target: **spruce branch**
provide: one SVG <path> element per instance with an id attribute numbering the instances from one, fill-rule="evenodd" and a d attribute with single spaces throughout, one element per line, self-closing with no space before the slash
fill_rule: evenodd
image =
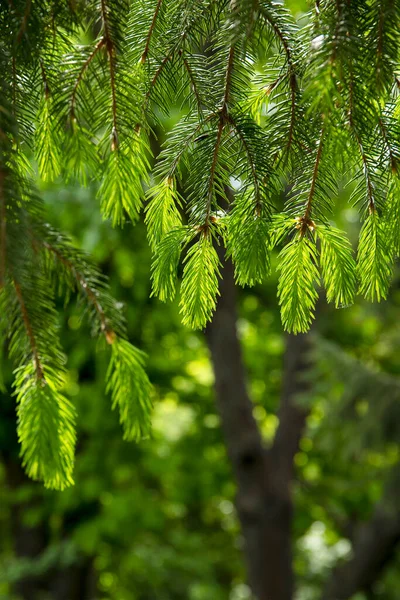
<path id="1" fill-rule="evenodd" d="M 204 227 L 207 229 L 209 227 L 212 204 L 214 184 L 215 177 L 223 131 L 225 126 L 229 120 L 229 111 L 228 107 L 230 95 L 230 91 L 232 79 L 232 74 L 234 62 L 234 46 L 231 46 L 229 50 L 228 59 L 225 76 L 224 94 L 221 109 L 220 109 L 216 140 L 213 153 L 210 171 L 207 195 L 207 198 Z"/>
<path id="2" fill-rule="evenodd" d="M 386 299 L 392 276 L 392 252 L 390 246 L 390 239 L 385 229 L 383 221 L 377 212 L 372 211 L 367 217 L 363 224 L 360 234 L 358 250 L 358 274 L 360 281 L 360 292 L 367 300 L 374 301 L 379 301 Z"/>
<path id="3" fill-rule="evenodd" d="M 304 214 L 300 220 L 301 225 L 300 228 L 300 232 L 303 237 L 309 228 L 314 228 L 315 226 L 310 219 L 312 210 L 312 205 L 314 197 L 316 186 L 322 154 L 323 149 L 324 129 L 324 124 L 321 130 L 316 157 L 312 174 L 310 189 L 308 196 Z"/>
<path id="4" fill-rule="evenodd" d="M 363 170 L 366 184 L 366 188 L 368 197 L 368 209 L 370 213 L 374 213 L 376 209 L 376 205 L 374 193 L 374 186 L 372 180 L 370 169 L 364 149 L 362 141 L 356 129 L 353 130 L 356 139 L 362 160 L 363 166 Z"/>
<path id="5" fill-rule="evenodd" d="M 382 116 L 380 116 L 378 121 L 380 130 L 382 135 L 382 138 L 389 154 L 390 164 L 392 174 L 397 174 L 398 170 L 398 159 L 394 151 L 388 132 L 387 128 L 383 120 Z"/>
<path id="6" fill-rule="evenodd" d="M 24 299 L 20 284 L 13 278 L 13 282 L 16 295 L 19 304 L 23 322 L 25 327 L 26 334 L 28 338 L 32 354 L 37 380 L 45 382 L 45 377 L 40 358 L 40 354 L 29 315 Z"/>
<path id="7" fill-rule="evenodd" d="M 124 439 L 128 441 L 137 441 L 149 435 L 151 427 L 151 412 L 152 408 L 151 393 L 151 385 L 144 368 L 146 355 L 133 346 L 126 340 L 117 338 L 111 347 L 111 357 L 106 377 L 107 381 L 107 391 L 111 396 L 113 409 L 118 408 L 120 419 L 124 432 Z"/>
<path id="8" fill-rule="evenodd" d="M 21 452 L 23 464 L 29 476 L 33 479 L 44 482 L 45 487 L 58 490 L 62 490 L 74 483 L 72 475 L 74 464 L 74 454 L 76 441 L 75 424 L 76 415 L 74 407 L 68 399 L 60 393 L 50 380 L 44 387 L 36 382 L 29 367 L 17 369 L 15 381 L 18 422 L 18 438 L 21 445 Z"/>
<path id="9" fill-rule="evenodd" d="M 233 127 L 236 134 L 240 140 L 247 157 L 248 162 L 250 166 L 254 188 L 255 198 L 256 199 L 255 210 L 256 214 L 260 214 L 262 206 L 260 190 L 259 179 L 257 172 L 257 167 L 256 163 L 254 159 L 253 153 L 243 133 L 238 126 L 234 118 L 230 116 L 229 122 Z"/>
<path id="10" fill-rule="evenodd" d="M 102 305 L 98 297 L 98 293 L 96 291 L 89 283 L 83 272 L 76 268 L 76 266 L 64 255 L 60 251 L 60 250 L 45 240 L 37 240 L 46 249 L 53 254 L 56 258 L 71 274 L 82 292 L 87 298 L 89 303 L 95 310 L 101 324 L 101 330 L 104 334 L 108 344 L 112 344 L 114 342 L 116 335 L 108 320 Z"/>
<path id="11" fill-rule="evenodd" d="M 356 264 L 353 257 L 351 244 L 343 232 L 329 225 L 318 224 L 316 228 L 316 234 L 321 243 L 320 248 L 320 261 L 323 279 L 326 290 L 327 302 L 334 302 L 336 307 L 342 307 L 351 305 L 354 299 L 356 283 Z"/>
<path id="12" fill-rule="evenodd" d="M 354 86 L 353 73 L 350 61 L 349 101 L 349 122 L 350 128 L 354 136 L 361 157 L 363 168 L 363 172 L 365 180 L 368 202 L 368 210 L 370 213 L 374 213 L 376 209 L 376 204 L 374 194 L 374 187 L 369 166 L 362 139 L 357 127 L 355 120 Z"/>
<path id="13" fill-rule="evenodd" d="M 197 106 L 200 113 L 202 112 L 202 104 L 201 95 L 196 82 L 193 72 L 187 59 L 183 54 L 183 51 L 182 53 L 183 59 L 183 63 L 189 78 L 190 84 L 191 86 L 196 99 Z"/>
<path id="14" fill-rule="evenodd" d="M 316 288 L 319 278 L 317 266 L 317 252 L 314 240 L 298 235 L 284 247 L 280 254 L 278 291 L 279 303 L 281 307 L 281 317 L 284 328 L 288 331 L 294 333 L 299 333 L 307 331 L 311 324 L 318 295 Z"/>
<path id="15" fill-rule="evenodd" d="M 82 66 L 76 78 L 73 88 L 71 96 L 70 105 L 70 116 L 73 120 L 75 117 L 76 98 L 79 86 L 82 81 L 85 74 L 91 63 L 95 57 L 98 52 L 106 45 L 106 41 L 103 36 L 97 43 L 92 51 Z"/>
<path id="16" fill-rule="evenodd" d="M 264 7 L 265 6 L 260 5 L 261 12 L 266 20 L 270 25 L 283 47 L 290 70 L 294 72 L 294 60 L 287 36 L 285 34 L 271 14 L 269 10 Z"/>
<path id="17" fill-rule="evenodd" d="M 156 25 L 157 18 L 162 4 L 163 0 L 158 0 L 157 3 L 151 23 L 146 39 L 145 47 L 142 55 L 140 61 L 142 64 L 146 61 L 150 46 L 150 44 L 153 32 Z"/>
<path id="18" fill-rule="evenodd" d="M 290 95 L 290 120 L 287 145 L 286 148 L 286 154 L 288 154 L 293 142 L 293 138 L 296 119 L 296 104 L 297 84 L 297 80 L 294 56 L 287 36 L 268 9 L 261 5 L 261 11 L 264 17 L 271 27 L 283 48 L 288 66 L 288 72 Z"/>
<path id="19" fill-rule="evenodd" d="M 149 86 L 144 98 L 143 107 L 143 111 L 145 114 L 148 109 L 150 102 L 151 96 L 153 89 L 156 85 L 158 80 L 167 64 L 172 58 L 172 54 L 167 54 L 162 60 L 155 72 L 149 84 Z"/>
<path id="20" fill-rule="evenodd" d="M 196 139 L 205 125 L 207 125 L 211 120 L 217 116 L 216 113 L 210 113 L 203 119 L 198 122 L 195 127 L 191 133 L 184 141 L 180 149 L 176 153 L 174 158 L 169 168 L 167 174 L 169 177 L 173 177 L 178 166 L 181 160 L 183 155 L 191 144 L 196 141 Z"/>
<path id="21" fill-rule="evenodd" d="M 110 78 L 110 84 L 112 100 L 112 127 L 111 150 L 117 150 L 119 145 L 117 126 L 117 101 L 115 77 L 115 47 L 110 33 L 110 29 L 108 19 L 108 8 L 105 0 L 101 0 L 101 10 L 104 32 L 104 43 L 107 52 Z"/>
<path id="22" fill-rule="evenodd" d="M 355 184 L 353 194 L 363 213 L 357 259 L 361 294 L 375 301 L 387 296 L 395 257 L 399 254 L 399 104 L 392 88 L 399 57 L 399 3 L 388 0 L 317 2 L 310 26 L 299 31 L 284 4 L 267 0 L 241 1 L 147 0 L 143 3 L 112 0 L 75 4 L 9 0 L 0 16 L 0 67 L 4 76 L 0 84 L 0 300 L 4 309 L 10 353 L 21 369 L 16 375 L 20 411 L 27 410 L 20 433 L 28 472 L 59 485 L 71 476 L 71 417 L 61 427 L 64 434 L 41 441 L 34 419 L 51 428 L 68 409 L 60 392 L 64 369 L 52 294 L 76 292 L 97 334 L 105 335 L 111 354 L 110 386 L 117 386 L 112 402 L 118 405 L 127 437 L 135 438 L 149 430 L 149 402 L 141 355 L 127 345 L 124 321 L 101 273 L 61 234 L 45 227 L 43 207 L 25 173 L 32 144 L 42 178 L 77 177 L 84 182 L 98 180 L 103 215 L 115 225 L 137 220 L 145 196 L 148 200 L 145 217 L 152 257 L 152 291 L 163 300 L 175 296 L 178 266 L 185 248 L 180 304 L 184 323 L 202 328 L 215 310 L 220 266 L 215 244 L 223 243 L 234 264 L 236 282 L 241 286 L 262 283 L 270 271 L 270 249 L 281 243 L 278 292 L 284 328 L 297 332 L 310 328 L 321 274 L 328 301 L 340 307 L 353 301 L 356 277 L 351 245 L 345 234 L 329 224 L 340 180 Z M 160 116 L 180 104 L 182 118 L 172 127 L 153 170 L 149 140 L 154 124 L 163 126 Z M 291 192 L 282 212 L 271 216 L 271 205 L 290 181 Z M 80 28 L 81 22 L 95 32 L 101 30 L 91 44 L 82 46 L 77 42 L 88 34 Z M 42 461 L 37 469 L 29 452 L 29 440 Z M 235 182 L 235 195 L 228 193 L 231 180 Z M 48 448 L 58 456 L 55 462 L 49 457 Z M 266 84 L 257 91 L 259 78 Z M 52 466 L 45 472 L 43 459 Z M 70 440 L 64 449 L 63 435 Z"/>
<path id="23" fill-rule="evenodd" d="M 149 192 L 150 200 L 145 209 L 146 214 L 145 219 L 148 231 L 148 239 L 153 252 L 157 252 L 158 245 L 165 235 L 173 229 L 181 226 L 181 216 L 178 209 L 182 207 L 180 196 L 175 188 L 175 183 L 173 177 L 165 177 L 157 186 L 153 186 Z"/>
<path id="24" fill-rule="evenodd" d="M 184 260 L 184 268 L 181 289 L 180 311 L 182 315 L 182 322 L 192 328 L 197 329 L 203 329 L 211 318 L 216 307 L 217 297 L 219 293 L 218 281 L 221 276 L 219 258 L 213 243 L 213 238 L 210 230 L 204 230 L 200 232 L 200 237 L 199 241 L 191 246 L 188 251 Z"/>

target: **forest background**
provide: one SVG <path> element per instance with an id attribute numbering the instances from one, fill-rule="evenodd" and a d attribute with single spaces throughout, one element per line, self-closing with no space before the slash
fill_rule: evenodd
<path id="1" fill-rule="evenodd" d="M 147 354 L 147 372 L 152 383 L 154 408 L 151 436 L 137 443 L 123 440 L 118 418 L 105 394 L 104 371 L 108 368 L 104 350 L 99 352 L 78 306 L 59 304 L 63 345 L 68 356 L 64 394 L 75 403 L 79 417 L 74 486 L 59 492 L 30 480 L 22 470 L 16 431 L 15 399 L 12 393 L 12 366 L 4 359 L 0 401 L 0 597 L 15 600 L 249 600 L 252 596 L 248 572 L 267 562 L 285 581 L 285 576 L 273 562 L 278 546 L 266 537 L 246 562 L 244 558 L 244 538 L 235 504 L 238 500 L 237 465 L 232 469 L 221 428 L 221 399 L 216 407 L 215 369 L 228 369 L 232 376 L 229 399 L 246 380 L 253 416 L 267 451 L 275 448 L 276 433 L 286 407 L 291 425 L 300 418 L 301 427 L 288 432 L 295 466 L 287 469 L 294 522 L 275 516 L 278 532 L 292 545 L 296 600 L 398 600 L 400 585 L 400 511 L 397 500 L 399 488 L 400 370 L 399 277 L 396 269 L 388 301 L 375 305 L 358 298 L 352 307 L 340 309 L 321 303 L 312 332 L 295 336 L 284 333 L 276 299 L 277 275 L 274 270 L 267 282 L 250 289 L 233 288 L 229 264 L 224 269 L 226 285 L 216 317 L 204 334 L 182 326 L 178 300 L 165 304 L 150 295 L 151 254 L 143 222 L 120 229 L 101 219 L 94 184 L 85 188 L 59 179 L 47 184 L 37 177 L 37 184 L 44 199 L 49 223 L 71 235 L 75 243 L 90 254 L 109 279 L 113 295 L 124 304 L 129 339 Z M 354 245 L 359 231 L 359 214 L 349 201 L 351 190 L 342 183 L 335 210 L 335 223 L 348 232 Z M 234 368 L 241 356 L 224 327 L 226 313 L 236 322 L 245 374 Z M 182 115 L 178 105 L 157 129 L 159 144 Z M 300 23 L 309 3 L 294 0 L 286 3 Z M 245 458 L 245 471 L 253 468 L 252 456 Z M 285 591 L 270 598 L 289 598 Z M 218 339 L 227 342 L 219 348 Z"/>

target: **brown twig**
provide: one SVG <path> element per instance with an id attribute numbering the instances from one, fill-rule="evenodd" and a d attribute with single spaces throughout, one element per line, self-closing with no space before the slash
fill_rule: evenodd
<path id="1" fill-rule="evenodd" d="M 228 107 L 232 77 L 234 54 L 234 48 L 232 45 L 229 52 L 225 78 L 225 87 L 223 101 L 220 113 L 220 116 L 217 133 L 217 137 L 215 145 L 212 159 L 208 189 L 208 195 L 204 228 L 206 230 L 209 226 L 212 201 L 212 192 L 214 183 L 217 164 L 222 135 L 225 125 L 228 120 Z"/>
<path id="2" fill-rule="evenodd" d="M 147 57 L 149 50 L 151 38 L 155 27 L 159 11 L 163 0 L 158 0 L 156 7 L 150 27 L 147 35 L 146 40 L 145 48 L 141 57 L 140 62 L 143 64 L 147 58 Z"/>
<path id="3" fill-rule="evenodd" d="M 107 51 L 109 65 L 111 93 L 112 99 L 112 121 L 113 125 L 112 130 L 112 139 L 111 146 L 112 150 L 116 150 L 119 144 L 117 126 L 117 100 L 116 95 L 115 72 L 115 48 L 110 33 L 108 21 L 107 8 L 105 0 L 101 0 L 101 11 L 104 29 L 104 34 L 103 38 Z"/>
<path id="4" fill-rule="evenodd" d="M 106 315 L 102 306 L 97 297 L 95 290 L 92 289 L 83 273 L 76 269 L 72 262 L 65 257 L 58 249 L 48 242 L 44 241 L 40 241 L 41 245 L 54 255 L 75 278 L 83 292 L 85 294 L 97 313 L 101 324 L 101 330 L 104 334 L 108 343 L 112 344 L 116 337 L 115 333 L 109 325 Z"/>
<path id="5" fill-rule="evenodd" d="M 75 113 L 76 97 L 77 91 L 80 84 L 86 71 L 99 50 L 105 45 L 105 39 L 101 38 L 98 42 L 93 50 L 83 65 L 76 79 L 73 89 L 71 97 L 70 106 L 70 114 L 71 118 L 75 118 Z"/>
<path id="6" fill-rule="evenodd" d="M 193 132 L 186 141 L 182 149 L 177 153 L 169 171 L 169 176 L 172 176 L 184 152 L 191 143 L 196 141 L 196 136 L 201 130 L 203 126 L 209 122 L 212 118 L 217 115 L 214 113 L 210 113 L 204 120 L 198 124 Z"/>
<path id="7" fill-rule="evenodd" d="M 251 171 L 254 183 L 254 188 L 256 200 L 256 205 L 255 209 L 258 217 L 261 212 L 261 204 L 259 183 L 257 173 L 256 165 L 255 165 L 251 151 L 245 138 L 239 128 L 238 128 L 234 119 L 230 117 L 229 121 L 232 125 L 242 144 L 247 156 Z"/>
<path id="8" fill-rule="evenodd" d="M 293 140 L 294 131 L 296 116 L 296 99 L 297 81 L 292 51 L 284 34 L 268 13 L 268 11 L 264 11 L 264 15 L 282 44 L 286 57 L 289 68 L 289 82 L 291 101 L 291 112 L 288 137 L 288 144 L 287 142 L 286 153 L 290 150 Z"/>
<path id="9" fill-rule="evenodd" d="M 146 111 L 148 107 L 152 90 L 161 74 L 165 66 L 172 57 L 171 55 L 166 55 L 168 56 L 165 56 L 160 64 L 157 69 L 149 85 L 149 88 L 146 93 L 144 100 L 143 106 L 143 110 Z"/>
<path id="10" fill-rule="evenodd" d="M 352 64 L 350 60 L 350 73 L 351 75 L 349 85 L 349 124 L 357 143 L 360 153 L 363 165 L 364 174 L 366 182 L 368 198 L 368 206 L 370 214 L 376 212 L 376 205 L 374 195 L 374 187 L 372 182 L 369 168 L 361 137 L 358 132 L 354 119 L 354 96 L 353 89 Z"/>
<path id="11" fill-rule="evenodd" d="M 34 334 L 31 323 L 29 318 L 29 314 L 25 303 L 20 285 L 14 278 L 13 280 L 17 298 L 21 309 L 22 316 L 25 328 L 31 349 L 37 377 L 38 380 L 45 381 L 45 378 L 42 366 L 40 360 L 39 352 Z"/>
<path id="12" fill-rule="evenodd" d="M 306 207 L 304 215 L 301 219 L 301 235 L 304 235 L 308 228 L 310 224 L 310 218 L 312 207 L 312 203 L 314 196 L 318 175 L 319 168 L 322 154 L 323 147 L 324 127 L 323 125 L 321 132 L 318 149 L 314 165 L 311 183 L 310 190 L 308 196 Z"/>
<path id="13" fill-rule="evenodd" d="M 382 117 L 379 117 L 379 126 L 381 130 L 382 134 L 382 136 L 387 147 L 389 153 L 390 161 L 391 168 L 393 173 L 396 173 L 398 168 L 397 164 L 397 160 L 393 153 L 392 148 L 390 142 L 388 138 L 387 131 L 386 127 L 382 119 Z"/>
<path id="14" fill-rule="evenodd" d="M 188 74 L 192 89 L 196 99 L 199 110 L 200 112 L 201 110 L 201 99 L 193 73 L 189 63 L 188 64 L 187 58 L 183 57 L 183 63 Z"/>

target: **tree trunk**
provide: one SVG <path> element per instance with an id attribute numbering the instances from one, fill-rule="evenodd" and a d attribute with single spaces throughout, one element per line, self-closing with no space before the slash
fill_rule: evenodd
<path id="1" fill-rule="evenodd" d="M 339 565 L 334 569 L 328 582 L 322 600 L 349 600 L 358 591 L 370 592 L 374 584 L 379 578 L 386 567 L 395 556 L 395 552 L 400 540 L 400 512 L 396 505 L 397 487 L 390 491 L 390 499 L 384 496 L 382 500 L 376 507 L 373 514 L 369 520 L 357 526 L 352 544 L 352 555 L 349 560 Z"/>
<path id="2" fill-rule="evenodd" d="M 291 540 L 292 506 L 290 486 L 292 478 L 293 459 L 304 424 L 306 413 L 295 406 L 292 395 L 299 389 L 295 374 L 305 368 L 307 336 L 288 336 L 280 421 L 275 443 L 270 452 L 264 448 L 259 430 L 252 413 L 253 405 L 246 388 L 245 373 L 236 327 L 236 292 L 231 261 L 224 265 L 224 277 L 220 285 L 221 294 L 213 320 L 205 331 L 211 354 L 215 376 L 216 400 L 229 457 L 232 464 L 237 485 L 236 505 L 243 532 L 245 553 L 251 589 L 258 600 L 293 600 L 293 581 Z"/>

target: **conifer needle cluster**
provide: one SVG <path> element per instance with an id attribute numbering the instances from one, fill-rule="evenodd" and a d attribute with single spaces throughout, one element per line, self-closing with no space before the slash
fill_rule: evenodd
<path id="1" fill-rule="evenodd" d="M 318 0 L 299 28 L 284 3 L 263 0 L 4 0 L 0 7 L 0 278 L 1 326 L 15 369 L 15 392 L 18 405 L 18 430 L 26 472 L 57 489 L 72 483 L 75 408 L 64 395 L 65 358 L 60 344 L 55 298 L 72 292 L 80 298 L 96 335 L 103 336 L 112 349 L 107 384 L 128 438 L 138 438 L 149 429 L 149 385 L 140 351 L 129 344 L 120 311 L 104 279 L 85 254 L 75 248 L 66 235 L 47 225 L 44 207 L 35 187 L 31 157 L 42 180 L 75 180 L 84 185 L 95 182 L 101 213 L 116 226 L 136 222 L 143 207 L 153 257 L 152 292 L 164 301 L 175 296 L 181 264 L 180 307 L 184 324 L 203 329 L 215 311 L 222 268 L 217 247 L 224 248 L 234 264 L 236 281 L 240 286 L 262 283 L 269 274 L 271 250 L 279 247 L 279 300 L 284 328 L 295 333 L 309 330 L 320 288 L 325 288 L 327 301 L 343 307 L 352 303 L 357 293 L 372 301 L 387 297 L 395 259 L 400 252 L 399 121 L 398 79 L 400 0 L 353 2 L 346 0 Z M 352 190 L 352 201 L 359 209 L 361 224 L 359 242 L 355 253 L 346 235 L 331 222 L 339 187 L 345 180 Z M 178 105 L 184 116 L 168 133 L 159 156 L 153 156 L 150 143 L 163 123 L 163 116 Z M 284 210 L 276 209 L 275 200 L 285 194 Z"/>

